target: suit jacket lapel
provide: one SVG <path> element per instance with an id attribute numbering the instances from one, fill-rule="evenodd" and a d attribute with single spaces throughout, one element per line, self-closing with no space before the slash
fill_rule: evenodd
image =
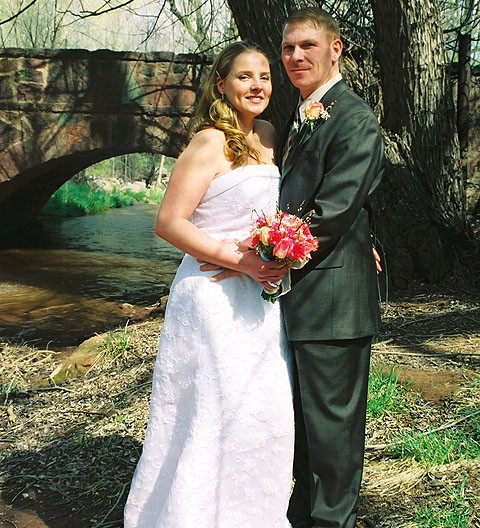
<path id="1" fill-rule="evenodd" d="M 293 141 L 289 152 L 282 169 L 282 173 L 283 177 L 289 172 L 294 162 L 298 155 L 299 148 L 303 142 L 303 138 L 304 139 L 308 131 L 308 126 L 304 121 L 299 129 L 297 134 Z"/>
<path id="2" fill-rule="evenodd" d="M 291 170 L 302 148 L 315 133 L 325 122 L 325 120 L 320 118 L 316 124 L 311 128 L 304 120 L 290 150 L 289 154 L 282 168 L 282 181 Z M 320 101 L 324 106 L 326 108 L 334 102 L 338 100 L 345 91 L 349 89 L 349 87 L 346 82 L 342 79 L 329 90 Z M 285 137 L 283 137 L 282 154 L 285 146 Z M 334 112 L 330 118 L 330 119 L 334 119 Z M 293 119 L 293 114 L 289 122 L 291 123 Z"/>
<path id="3" fill-rule="evenodd" d="M 295 115 L 295 109 L 288 119 L 287 124 L 283 127 L 281 137 L 280 135 L 280 140 L 278 144 L 279 146 L 276 158 L 278 160 L 277 165 L 283 170 L 282 164 L 283 156 L 286 146 L 287 140 L 289 133 L 291 127 L 293 123 Z"/>
<path id="4" fill-rule="evenodd" d="M 349 90 L 349 85 L 342 79 L 332 87 L 323 97 L 321 101 L 325 108 L 332 104 L 333 102 L 338 100 L 345 91 Z"/>
<path id="5" fill-rule="evenodd" d="M 347 83 L 342 79 L 329 90 L 320 101 L 323 105 L 325 109 L 328 109 L 331 105 L 336 104 L 338 100 L 345 91 L 349 89 Z M 300 146 L 307 142 L 318 129 L 325 123 L 326 119 L 319 118 L 315 124 L 310 127 L 306 122 L 302 123 L 307 127 L 306 133 L 301 136 L 300 141 Z M 334 118 L 335 111 L 333 106 L 330 112 L 330 119 Z"/>

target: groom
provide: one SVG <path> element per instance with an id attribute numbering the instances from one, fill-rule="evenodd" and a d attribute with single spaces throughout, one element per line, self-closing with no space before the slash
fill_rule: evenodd
<path id="1" fill-rule="evenodd" d="M 277 158 L 281 164 L 280 208 L 310 218 L 310 229 L 319 240 L 319 248 L 310 263 L 302 269 L 291 271 L 292 289 L 281 301 L 288 339 L 294 354 L 296 433 L 294 476 L 296 480 L 289 508 L 289 518 L 294 528 L 351 528 L 370 525 L 356 519 L 363 468 L 366 404 L 372 334 L 377 330 L 379 314 L 376 292 L 376 270 L 370 235 L 370 196 L 380 182 L 384 158 L 382 137 L 376 118 L 369 106 L 350 89 L 339 72 L 339 62 L 343 47 L 337 23 L 329 14 L 317 8 L 305 8 L 288 16 L 283 28 L 282 61 L 290 81 L 300 92 L 299 104 L 289 123 Z"/>

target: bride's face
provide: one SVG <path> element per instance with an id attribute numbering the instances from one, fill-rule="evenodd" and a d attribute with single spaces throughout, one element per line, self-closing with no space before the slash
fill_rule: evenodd
<path id="1" fill-rule="evenodd" d="M 218 83 L 218 88 L 220 92 L 225 94 L 225 96 L 233 107 L 238 111 L 239 118 L 246 117 L 254 118 L 262 113 L 268 105 L 272 90 L 269 62 L 264 55 L 255 51 L 245 51 L 236 57 L 232 65 L 232 69 L 226 78 Z"/>

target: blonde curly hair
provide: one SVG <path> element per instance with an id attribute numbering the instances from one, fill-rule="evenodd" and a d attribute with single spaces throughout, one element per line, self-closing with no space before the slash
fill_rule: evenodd
<path id="1" fill-rule="evenodd" d="M 188 126 L 190 136 L 203 129 L 212 127 L 222 131 L 226 138 L 224 150 L 226 158 L 236 166 L 246 165 L 249 158 L 253 158 L 257 163 L 261 162 L 259 152 L 247 142 L 246 134 L 241 130 L 236 109 L 219 92 L 217 84 L 219 80 L 224 80 L 231 72 L 233 64 L 236 58 L 243 53 L 250 53 L 255 52 L 260 53 L 268 59 L 266 53 L 255 43 L 248 41 L 239 41 L 229 45 L 217 56 L 205 81 L 204 89 L 195 113 Z"/>

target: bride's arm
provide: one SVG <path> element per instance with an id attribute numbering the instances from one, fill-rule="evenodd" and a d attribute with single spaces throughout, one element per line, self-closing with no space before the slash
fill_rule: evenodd
<path id="1" fill-rule="evenodd" d="M 235 242 L 224 242 L 213 239 L 190 222 L 190 218 L 214 178 L 232 167 L 223 155 L 224 143 L 224 134 L 216 129 L 206 129 L 196 134 L 177 161 L 172 172 L 168 186 L 157 216 L 156 234 L 181 250 L 204 262 L 208 262 L 244 273 L 263 285 L 281 279 L 284 273 L 277 263 L 265 263 L 252 251 L 241 251 Z"/>

